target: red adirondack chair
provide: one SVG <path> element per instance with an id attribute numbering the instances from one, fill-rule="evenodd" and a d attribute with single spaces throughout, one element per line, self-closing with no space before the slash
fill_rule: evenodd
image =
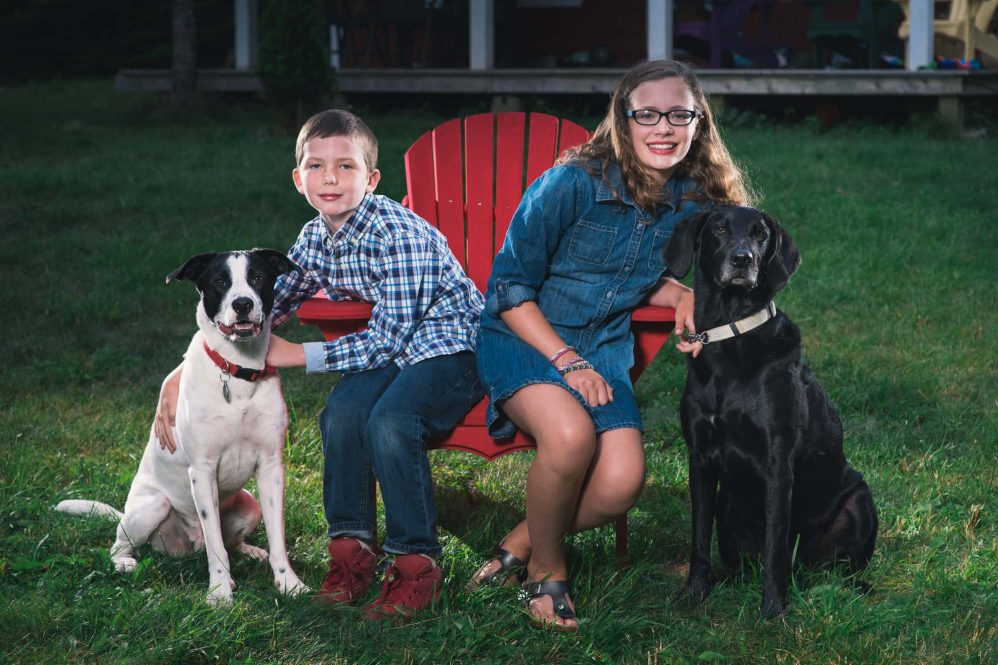
<path id="1" fill-rule="evenodd" d="M 589 133 L 578 124 L 549 115 L 534 113 L 527 117 L 523 112 L 469 115 L 462 124 L 460 119 L 449 120 L 418 138 L 405 154 L 407 194 L 402 203 L 435 226 L 447 237 L 451 249 L 475 284 L 484 292 L 495 253 L 501 248 L 510 221 L 525 189 L 565 150 L 586 141 Z M 519 431 L 511 440 L 497 441 L 488 436 L 485 422 L 487 398 L 474 407 L 447 438 L 433 444 L 432 448 L 464 450 L 490 460 L 511 452 L 536 448 L 533 439 Z M 301 323 L 318 326 L 328 340 L 365 328 L 372 309 L 368 303 L 332 301 L 321 295 L 304 302 L 297 313 Z M 675 311 L 670 308 L 648 306 L 636 309 L 631 318 L 636 339 L 635 362 L 630 374 L 635 382 L 672 331 Z M 627 553 L 627 526 L 626 515 L 617 520 L 616 547 L 619 556 Z"/>

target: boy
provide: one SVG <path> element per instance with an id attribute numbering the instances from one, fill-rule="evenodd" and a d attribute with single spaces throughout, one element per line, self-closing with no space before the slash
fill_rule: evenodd
<path id="1" fill-rule="evenodd" d="M 395 555 L 380 596 L 364 609 L 370 619 L 410 614 L 429 605 L 440 594 L 443 573 L 435 561 L 441 550 L 435 534 L 435 512 L 426 443 L 450 431 L 484 394 L 477 377 L 473 346 L 484 299 L 449 250 L 446 239 L 427 222 L 391 199 L 373 193 L 381 177 L 377 167 L 377 139 L 364 122 L 346 111 L 331 110 L 314 115 L 301 127 L 296 146 L 295 187 L 320 214 L 305 226 L 288 254 L 305 272 L 282 276 L 274 290 L 273 327 L 281 325 L 302 302 L 322 289 L 332 300 L 364 300 L 375 305 L 367 330 L 327 342 L 295 344 L 273 335 L 266 363 L 279 367 L 305 366 L 308 372 L 344 372 L 329 396 L 319 420 L 324 452 L 323 501 L 328 526 L 330 565 L 317 599 L 330 604 L 349 602 L 366 592 L 375 572 L 375 476 L 381 485 L 386 518 L 385 551 Z M 167 421 L 171 375 L 165 383 L 156 428 L 163 444 L 172 448 Z"/>

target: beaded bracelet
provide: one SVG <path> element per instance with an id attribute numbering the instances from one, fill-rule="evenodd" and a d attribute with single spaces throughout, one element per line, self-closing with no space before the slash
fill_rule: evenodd
<path id="1" fill-rule="evenodd" d="M 588 361 L 582 360 L 582 362 L 574 363 L 570 363 L 558 369 L 560 375 L 564 376 L 570 372 L 580 370 L 589 369 L 593 369 L 593 366 Z"/>
<path id="2" fill-rule="evenodd" d="M 557 351 L 548 361 L 552 364 L 556 364 L 557 360 L 570 351 L 576 351 L 573 347 L 566 345 Z"/>
<path id="3" fill-rule="evenodd" d="M 577 355 L 577 356 L 569 360 L 562 364 L 555 364 L 555 368 L 559 370 L 569 366 L 581 363 L 586 362 L 582 356 Z"/>

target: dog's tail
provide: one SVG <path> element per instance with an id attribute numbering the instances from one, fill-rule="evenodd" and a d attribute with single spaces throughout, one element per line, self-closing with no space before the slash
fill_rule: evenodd
<path id="1" fill-rule="evenodd" d="M 74 515 L 90 515 L 114 518 L 119 520 L 124 516 L 121 512 L 109 505 L 98 501 L 88 500 L 64 500 L 55 506 L 55 509 L 61 512 Z"/>

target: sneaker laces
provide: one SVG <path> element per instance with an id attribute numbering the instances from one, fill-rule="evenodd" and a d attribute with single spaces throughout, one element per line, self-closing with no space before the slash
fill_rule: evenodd
<path id="1" fill-rule="evenodd" d="M 377 605 L 384 604 L 387 599 L 391 595 L 401 586 L 404 579 L 399 569 L 393 564 L 388 569 L 385 575 L 385 582 L 380 594 L 373 604 Z M 392 602 L 386 604 L 402 604 L 400 600 L 399 602 Z"/>
<path id="2" fill-rule="evenodd" d="M 359 566 L 353 565 L 349 565 L 344 561 L 332 559 L 329 562 L 329 570 L 324 581 L 323 587 L 344 587 L 351 588 L 355 585 L 364 581 Z"/>

